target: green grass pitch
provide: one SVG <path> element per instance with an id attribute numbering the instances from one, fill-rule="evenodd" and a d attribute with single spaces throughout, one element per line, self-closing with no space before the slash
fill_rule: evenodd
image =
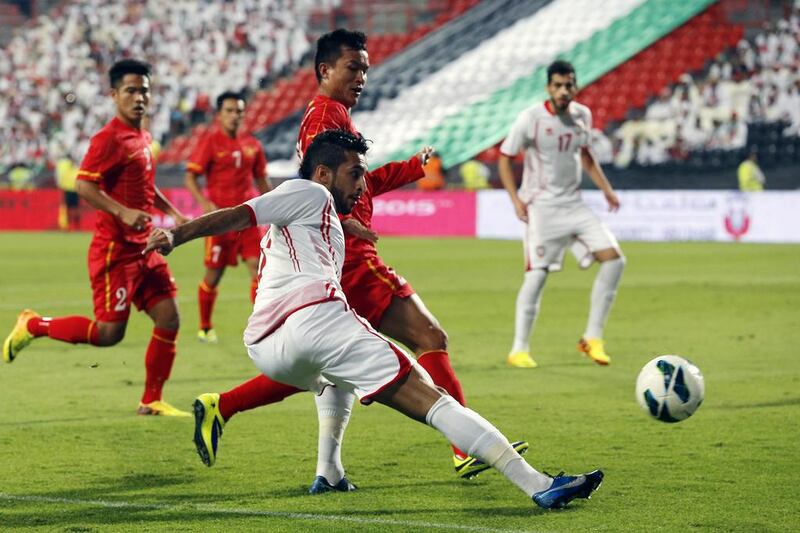
<path id="1" fill-rule="evenodd" d="M 13 364 L 0 367 L 0 529 L 51 531 L 419 531 L 423 530 L 500 531 L 787 531 L 800 525 L 798 462 L 800 455 L 800 367 L 797 350 L 800 327 L 800 247 L 775 245 L 623 243 L 629 262 L 605 336 L 612 366 L 597 367 L 578 354 L 574 345 L 584 328 L 593 273 L 580 272 L 572 262 L 548 281 L 533 342 L 537 370 L 510 369 L 503 364 L 512 336 L 514 301 L 523 263 L 517 242 L 383 238 L 379 246 L 386 260 L 410 281 L 449 333 L 452 359 L 470 405 L 493 422 L 512 440 L 525 438 L 532 443 L 526 459 L 539 470 L 577 472 L 598 467 L 606 471 L 606 481 L 592 500 L 575 502 L 563 511 L 541 511 L 494 471 L 468 482 L 455 479 L 448 446 L 436 432 L 379 406 L 356 407 L 344 442 L 344 461 L 359 492 L 310 497 L 305 492 L 314 474 L 317 428 L 312 396 L 303 393 L 271 407 L 238 415 L 226 428 L 216 467 L 203 467 L 191 443 L 193 420 L 134 416 L 143 381 L 143 356 L 151 326 L 146 316 L 134 313 L 122 344 L 104 349 L 37 340 Z M 202 272 L 200 243 L 191 243 L 168 259 L 178 281 L 182 321 L 177 360 L 164 398 L 186 409 L 198 393 L 224 390 L 256 374 L 239 340 L 250 308 L 245 269 L 230 270 L 223 281 L 216 311 L 217 346 L 200 345 L 194 338 L 197 325 L 196 287 Z M 27 306 L 48 315 L 92 313 L 86 269 L 87 234 L 4 233 L 0 235 L 0 337 L 4 337 L 20 309 Z M 665 353 L 682 354 L 698 364 L 706 379 L 706 400 L 694 417 L 673 426 L 651 420 L 638 407 L 633 395 L 636 372 L 650 357 Z"/>

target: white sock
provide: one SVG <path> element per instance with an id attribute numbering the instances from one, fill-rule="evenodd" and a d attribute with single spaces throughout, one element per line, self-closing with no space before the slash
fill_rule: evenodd
<path id="1" fill-rule="evenodd" d="M 617 289 L 625 263 L 624 256 L 613 260 L 601 262 L 592 290 L 589 317 L 587 327 L 584 334 L 584 338 L 602 338 L 604 327 L 616 295 Z"/>
<path id="2" fill-rule="evenodd" d="M 346 475 L 341 459 L 341 445 L 345 428 L 349 420 L 354 399 L 354 395 L 333 386 L 327 386 L 321 394 L 315 397 L 318 413 L 319 423 L 318 456 L 316 474 L 325 477 L 332 485 L 338 482 Z"/>
<path id="3" fill-rule="evenodd" d="M 494 467 L 530 497 L 535 493 L 547 489 L 552 483 L 551 478 L 538 472 L 525 462 L 508 441 L 496 428 L 477 413 L 459 404 L 451 396 L 442 396 L 431 408 L 426 416 L 426 422 L 439 431 L 452 443 L 469 454 Z"/>
<path id="4" fill-rule="evenodd" d="M 543 288 L 548 274 L 545 269 L 537 268 L 525 273 L 523 283 L 519 290 L 516 302 L 515 331 L 512 352 L 523 351 L 529 351 L 529 342 L 531 333 L 539 308 Z"/>

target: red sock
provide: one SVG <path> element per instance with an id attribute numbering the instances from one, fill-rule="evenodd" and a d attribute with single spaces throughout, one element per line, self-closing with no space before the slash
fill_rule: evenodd
<path id="1" fill-rule="evenodd" d="M 40 317 L 32 318 L 28 321 L 27 326 L 29 332 L 36 337 L 48 336 L 53 339 L 75 344 L 80 343 L 84 343 L 98 345 L 98 332 L 95 322 L 88 318 L 79 316 L 58 317 L 60 318 Z"/>
<path id="2" fill-rule="evenodd" d="M 430 375 L 436 385 L 443 388 L 457 401 L 462 405 L 466 405 L 461 385 L 450 364 L 448 353 L 442 350 L 434 350 L 425 352 L 418 357 L 417 361 Z M 468 455 L 452 444 L 451 445 L 456 455 L 463 458 Z"/>
<path id="3" fill-rule="evenodd" d="M 251 292 L 250 290 L 251 303 L 255 303 L 256 296 L 258 285 L 258 280 L 259 279 L 255 278 L 251 281 Z"/>
<path id="4" fill-rule="evenodd" d="M 164 382 L 169 378 L 170 373 L 176 353 L 176 346 L 177 330 L 169 330 L 156 327 L 153 331 L 152 337 L 147 349 L 145 361 L 146 373 L 145 389 L 140 403 L 147 404 L 161 399 Z"/>
<path id="5" fill-rule="evenodd" d="M 279 402 L 289 396 L 303 390 L 274 381 L 262 374 L 220 395 L 219 406 L 220 413 L 226 421 L 236 413 L 273 403 Z"/>
<path id="6" fill-rule="evenodd" d="M 200 329 L 207 330 L 212 328 L 211 317 L 218 291 L 215 287 L 211 287 L 206 284 L 205 281 L 201 281 L 198 290 L 198 296 L 200 315 Z"/>

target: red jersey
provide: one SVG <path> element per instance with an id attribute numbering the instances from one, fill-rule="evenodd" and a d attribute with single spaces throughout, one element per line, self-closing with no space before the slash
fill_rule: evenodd
<path id="1" fill-rule="evenodd" d="M 186 166 L 187 170 L 196 174 L 206 176 L 208 197 L 219 208 L 237 206 L 257 195 L 252 183 L 254 179 L 266 177 L 266 159 L 261 143 L 250 134 L 232 138 L 216 127 L 205 135 L 192 154 Z"/>
<path id="2" fill-rule="evenodd" d="M 421 163 L 416 156 L 404 162 L 392 162 L 367 173 L 365 177 L 366 189 L 354 207 L 350 215 L 366 227 L 370 229 L 373 210 L 372 197 L 385 193 L 422 178 L 424 173 Z M 339 129 L 358 134 L 352 122 L 349 111 L 343 104 L 324 95 L 317 95 L 309 104 L 303 118 L 299 131 L 297 144 L 298 156 L 300 160 L 316 135 L 326 130 Z M 345 232 L 345 265 L 350 262 L 360 262 L 367 258 L 377 256 L 377 251 L 374 243 L 354 236 Z"/>
<path id="3" fill-rule="evenodd" d="M 131 127 L 115 117 L 92 137 L 89 148 L 80 166 L 77 179 L 98 183 L 101 189 L 112 198 L 126 207 L 151 212 L 155 202 L 155 165 L 150 148 L 152 139 L 150 133 L 145 130 Z M 95 240 L 121 241 L 138 244 L 145 243 L 151 230 L 150 221 L 140 230 L 135 230 L 111 214 L 99 210 L 96 221 Z"/>

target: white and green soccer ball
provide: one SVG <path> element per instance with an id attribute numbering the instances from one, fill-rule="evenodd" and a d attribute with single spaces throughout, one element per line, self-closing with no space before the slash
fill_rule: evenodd
<path id="1" fill-rule="evenodd" d="M 697 366 L 682 357 L 675 355 L 662 355 L 651 360 L 643 367 L 638 376 L 636 386 L 636 398 L 643 410 L 655 419 L 665 422 L 672 423 L 681 421 L 691 416 L 703 402 L 705 388 L 703 376 Z"/>

